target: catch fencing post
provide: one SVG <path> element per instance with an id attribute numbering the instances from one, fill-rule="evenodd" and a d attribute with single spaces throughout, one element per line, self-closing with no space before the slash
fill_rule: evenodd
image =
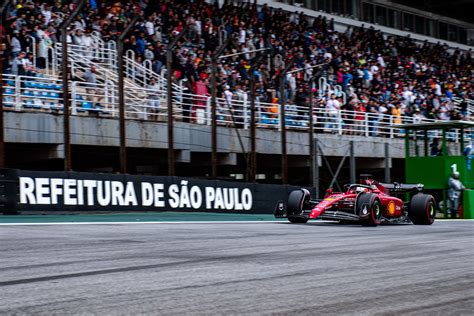
<path id="1" fill-rule="evenodd" d="M 180 39 L 183 37 L 187 30 L 187 25 L 185 25 L 183 29 L 170 43 L 167 48 L 166 62 L 167 72 L 167 113 L 168 111 L 167 120 L 168 144 L 168 176 L 175 176 L 175 164 L 174 141 L 174 120 L 173 115 L 172 92 L 172 66 L 173 50 Z"/>
<path id="2" fill-rule="evenodd" d="M 286 133 L 285 100 L 285 79 L 286 75 L 290 68 L 293 64 L 294 60 L 290 60 L 282 69 L 280 73 L 280 115 L 281 137 L 281 141 L 282 163 L 281 167 L 282 169 L 282 184 L 288 184 L 288 163 L 287 148 L 286 137 Z"/>
<path id="3" fill-rule="evenodd" d="M 384 171 L 385 179 L 384 179 L 386 183 L 390 183 L 391 179 L 390 168 L 390 158 L 389 143 L 385 143 L 384 145 L 385 157 Z"/>
<path id="4" fill-rule="evenodd" d="M 230 38 L 227 38 L 227 32 L 223 29 L 219 29 L 219 41 L 220 45 L 212 56 L 211 81 L 212 90 L 211 99 L 211 145 L 212 149 L 211 154 L 211 175 L 213 179 L 216 179 L 218 175 L 218 171 L 217 142 L 217 105 L 216 101 L 217 95 L 217 80 L 216 76 L 218 59 L 230 42 Z"/>
<path id="5" fill-rule="evenodd" d="M 257 164 L 256 141 L 256 111 L 255 100 L 256 88 L 255 77 L 254 73 L 255 69 L 262 61 L 265 56 L 264 54 L 257 56 L 250 66 L 250 156 L 248 170 L 248 177 L 250 182 L 256 182 Z M 267 56 L 271 56 L 268 53 Z"/>
<path id="6" fill-rule="evenodd" d="M 318 139 L 314 139 L 314 162 L 313 169 L 314 167 L 313 178 L 313 185 L 315 188 L 316 199 L 319 199 L 320 197 L 319 184 L 320 180 L 319 167 L 319 148 Z"/>
<path id="7" fill-rule="evenodd" d="M 351 183 L 356 183 L 356 161 L 354 151 L 354 141 L 350 141 L 350 179 Z"/>
<path id="8" fill-rule="evenodd" d="M 2 28 L 0 28 L 0 168 L 5 168 L 6 163 L 5 162 L 5 151 L 4 122 L 3 101 L 3 69 L 4 55 L 6 46 L 3 42 L 3 35 Z M 0 20 L 2 26 L 5 19 L 6 15 L 6 7 L 10 0 L 4 0 L 1 2 L 0 13 Z"/>
<path id="9" fill-rule="evenodd" d="M 130 23 L 122 33 L 118 40 L 118 52 L 117 56 L 118 60 L 118 82 L 119 104 L 119 118 L 120 148 L 120 173 L 127 173 L 127 164 L 126 141 L 126 135 L 125 112 L 125 104 L 124 81 L 124 75 L 123 71 L 124 65 L 124 60 L 123 56 L 124 48 L 124 40 L 127 35 L 140 16 L 139 15 L 135 15 Z"/>
<path id="10" fill-rule="evenodd" d="M 308 142 L 309 146 L 310 168 L 310 172 L 313 186 L 315 185 L 314 176 L 314 147 L 313 139 L 314 133 L 314 124 L 313 115 L 314 117 L 313 97 L 314 97 L 312 89 L 317 77 L 313 73 L 309 80 L 309 108 L 308 133 L 309 137 Z M 318 68 L 322 66 L 326 65 L 326 62 L 321 64 L 314 65 L 308 67 L 300 68 L 287 72 L 288 74 L 297 73 L 305 70 Z M 321 76 L 318 81 L 321 82 Z"/>
<path id="11" fill-rule="evenodd" d="M 70 141 L 70 116 L 69 109 L 70 105 L 69 88 L 68 50 L 67 37 L 67 29 L 69 26 L 79 13 L 85 4 L 86 0 L 80 0 L 77 6 L 72 14 L 68 18 L 59 28 L 61 32 L 62 52 L 62 71 L 63 105 L 63 116 L 64 152 L 64 171 L 71 171 L 72 169 L 71 144 Z"/>

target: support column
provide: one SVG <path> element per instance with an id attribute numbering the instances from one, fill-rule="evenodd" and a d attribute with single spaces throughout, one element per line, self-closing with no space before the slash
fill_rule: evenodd
<path id="1" fill-rule="evenodd" d="M 354 151 L 354 142 L 352 141 L 350 141 L 350 179 L 351 183 L 356 183 L 356 163 Z"/>
<path id="2" fill-rule="evenodd" d="M 316 199 L 320 199 L 320 189 L 319 191 L 320 186 L 320 182 L 319 163 L 319 149 L 318 138 L 314 139 L 314 163 L 313 167 L 314 169 L 313 177 L 313 185 L 315 188 Z"/>
<path id="3" fill-rule="evenodd" d="M 386 143 L 384 145 L 385 156 L 384 163 L 385 164 L 384 169 L 385 167 L 384 171 L 385 179 L 384 178 L 385 183 L 389 183 L 391 182 L 390 163 L 391 158 L 390 156 L 389 145 L 390 144 Z"/>
<path id="4" fill-rule="evenodd" d="M 127 164 L 126 141 L 126 135 L 125 112 L 125 103 L 124 80 L 124 64 L 123 60 L 124 48 L 124 40 L 127 35 L 140 16 L 139 15 L 135 15 L 130 23 L 120 36 L 118 40 L 118 52 L 117 56 L 118 60 L 118 84 L 119 106 L 119 124 L 120 146 L 120 173 L 127 173 Z"/>
<path id="5" fill-rule="evenodd" d="M 186 24 L 181 33 L 176 36 L 169 44 L 167 48 L 166 58 L 167 76 L 167 121 L 168 143 L 168 176 L 175 176 L 175 165 L 174 132 L 174 119 L 173 114 L 172 91 L 172 70 L 173 50 L 179 40 L 183 37 L 187 30 Z"/>
<path id="6" fill-rule="evenodd" d="M 64 152 L 65 156 L 64 163 L 64 171 L 72 171 L 72 163 L 70 137 L 70 114 L 69 110 L 70 106 L 69 83 L 68 53 L 67 34 L 67 29 L 72 22 L 80 12 L 85 4 L 85 0 L 80 0 L 77 6 L 71 15 L 61 24 L 59 28 L 61 32 L 62 54 L 62 79 L 63 101 L 63 124 L 64 146 Z"/>
<path id="7" fill-rule="evenodd" d="M 0 168 L 5 168 L 6 164 L 5 159 L 5 143 L 4 134 L 5 130 L 4 123 L 3 100 L 3 71 L 4 55 L 6 46 L 3 40 L 3 33 L 0 28 Z M 6 17 L 6 7 L 9 1 L 8 0 L 4 0 L 1 2 L 0 13 L 0 23 L 2 26 L 4 21 Z"/>

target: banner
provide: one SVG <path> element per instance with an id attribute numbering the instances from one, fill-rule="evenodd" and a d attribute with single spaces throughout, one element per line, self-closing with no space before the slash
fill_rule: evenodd
<path id="1" fill-rule="evenodd" d="M 214 212 L 245 213 L 272 213 L 278 200 L 285 200 L 290 192 L 300 187 L 289 186 L 232 182 L 179 177 L 126 175 L 68 172 L 54 172 L 11 170 L 2 170 L 2 177 L 0 181 L 9 181 L 10 193 L 16 190 L 11 189 L 12 182 L 17 188 L 17 195 L 8 197 L 16 200 L 9 205 L 15 205 L 15 211 L 9 206 L 7 212 L 92 212 L 104 212 L 183 211 Z"/>

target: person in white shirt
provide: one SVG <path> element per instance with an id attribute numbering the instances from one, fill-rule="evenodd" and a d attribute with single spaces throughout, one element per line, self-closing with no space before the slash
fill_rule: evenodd
<path id="1" fill-rule="evenodd" d="M 449 112 L 449 108 L 448 107 L 447 102 L 442 102 L 442 103 L 439 109 L 440 115 L 439 113 L 439 118 L 446 121 L 450 120 Z"/>
<path id="2" fill-rule="evenodd" d="M 376 64 L 377 63 L 373 62 L 370 68 L 370 70 L 373 76 L 377 75 L 378 74 L 380 69 L 379 68 Z"/>
<path id="3" fill-rule="evenodd" d="M 51 7 L 47 4 L 46 3 L 41 11 L 41 13 L 45 18 L 45 25 L 48 25 L 50 23 L 52 16 Z"/>
<path id="4" fill-rule="evenodd" d="M 245 90 L 245 86 L 237 85 L 235 91 L 236 98 L 238 102 L 236 103 L 232 109 L 231 108 L 234 118 L 234 120 L 240 123 L 243 122 L 243 117 L 245 110 L 247 107 L 248 94 Z"/>
<path id="5" fill-rule="evenodd" d="M 93 57 L 93 50 L 95 47 L 94 41 L 90 32 L 86 32 L 84 36 L 82 38 L 82 42 L 84 46 L 84 53 L 85 57 L 89 59 L 90 61 Z"/>
<path id="6" fill-rule="evenodd" d="M 230 112 L 233 106 L 232 101 L 233 97 L 233 93 L 230 91 L 230 87 L 231 86 L 227 85 L 224 88 L 224 93 L 225 103 L 224 105 L 219 107 L 218 111 L 222 118 L 226 123 L 230 124 L 231 119 Z"/>
<path id="7" fill-rule="evenodd" d="M 150 16 L 146 22 L 145 24 L 145 28 L 148 36 L 153 36 L 155 34 L 155 30 L 153 20 L 153 16 Z"/>
<path id="8" fill-rule="evenodd" d="M 331 61 L 333 56 L 332 55 L 330 52 L 325 52 L 324 55 L 324 59 L 329 59 L 329 61 Z"/>
<path id="9" fill-rule="evenodd" d="M 422 123 L 422 122 L 424 118 L 424 117 L 421 113 L 419 109 L 416 109 L 414 114 L 413 115 L 413 123 L 415 124 Z"/>
<path id="10" fill-rule="evenodd" d="M 155 115 L 159 112 L 160 105 L 159 94 L 160 86 L 154 78 L 152 78 L 147 86 L 148 102 L 150 107 L 150 111 L 149 111 L 152 116 L 153 119 L 157 120 L 158 116 L 159 115 Z"/>
<path id="11" fill-rule="evenodd" d="M 198 39 L 198 43 L 200 41 L 202 34 L 202 22 L 200 20 L 196 19 L 195 24 L 195 28 L 197 35 Z"/>
<path id="12" fill-rule="evenodd" d="M 414 93 L 407 88 L 409 87 L 405 87 L 404 86 L 402 95 L 404 100 L 405 105 L 408 106 L 412 103 L 413 94 Z"/>
<path id="13" fill-rule="evenodd" d="M 39 68 L 45 68 L 46 66 L 46 61 L 48 57 L 48 51 L 50 47 L 52 47 L 53 42 L 52 41 L 48 33 L 45 32 L 46 27 L 44 26 L 43 26 L 37 29 L 37 37 L 39 38 L 38 49 L 38 59 L 37 63 Z"/>
<path id="14" fill-rule="evenodd" d="M 382 68 L 386 68 L 386 66 L 383 56 L 382 57 L 379 53 L 379 57 L 378 55 L 377 61 Z"/>
<path id="15" fill-rule="evenodd" d="M 240 44 L 244 44 L 246 41 L 246 32 L 244 27 L 242 26 L 241 25 L 239 32 L 239 42 Z"/>
<path id="16" fill-rule="evenodd" d="M 73 36 L 73 41 L 74 45 L 84 46 L 84 38 L 85 37 L 83 33 L 82 29 L 76 29 L 75 34 Z"/>
<path id="17" fill-rule="evenodd" d="M 21 61 L 23 68 L 25 71 L 25 75 L 28 76 L 34 76 L 35 69 L 34 64 L 33 57 L 32 53 L 28 53 L 25 58 L 24 57 Z"/>
<path id="18" fill-rule="evenodd" d="M 327 119 L 327 123 L 326 128 L 332 129 L 334 133 L 335 132 L 338 125 L 338 123 L 339 119 L 338 119 L 340 108 L 340 104 L 338 100 L 336 99 L 336 95 L 333 93 L 330 98 L 331 99 L 326 102 Z"/>
<path id="19" fill-rule="evenodd" d="M 437 96 L 441 96 L 442 94 L 441 87 L 438 81 L 437 81 L 435 85 L 434 91 L 435 89 L 435 93 Z"/>
<path id="20" fill-rule="evenodd" d="M 296 78 L 292 75 L 294 74 L 287 74 L 286 77 L 287 82 L 290 89 L 288 97 L 288 99 L 293 99 L 294 95 L 295 97 L 296 89 Z"/>

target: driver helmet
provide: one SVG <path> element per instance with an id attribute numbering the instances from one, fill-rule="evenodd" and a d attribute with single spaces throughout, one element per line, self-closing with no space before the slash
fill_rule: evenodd
<path id="1" fill-rule="evenodd" d="M 357 193 L 365 192 L 366 190 L 367 189 L 363 187 L 359 187 L 359 185 L 357 188 L 356 186 L 354 191 Z"/>

